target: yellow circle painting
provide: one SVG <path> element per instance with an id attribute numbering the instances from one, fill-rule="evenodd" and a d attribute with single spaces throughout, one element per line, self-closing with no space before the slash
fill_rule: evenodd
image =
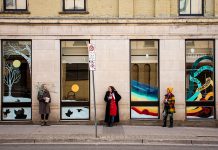
<path id="1" fill-rule="evenodd" d="M 78 84 L 73 84 L 71 88 L 71 90 L 75 93 L 79 91 L 79 87 Z"/>
<path id="2" fill-rule="evenodd" d="M 13 62 L 13 66 L 16 68 L 19 68 L 21 64 L 22 63 L 18 60 L 14 60 Z"/>

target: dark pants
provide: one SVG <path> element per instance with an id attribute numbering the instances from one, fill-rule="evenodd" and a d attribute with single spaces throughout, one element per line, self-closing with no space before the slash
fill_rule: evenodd
<path id="1" fill-rule="evenodd" d="M 41 114 L 41 120 L 48 120 L 49 114 Z"/>
<path id="2" fill-rule="evenodd" d="M 170 120 L 170 127 L 173 127 L 173 113 L 170 113 L 166 110 L 164 110 L 163 115 L 163 127 L 166 127 L 167 123 L 167 118 L 169 114 Z"/>
<path id="3" fill-rule="evenodd" d="M 115 116 L 111 116 L 109 117 L 108 126 L 112 126 L 113 125 Z"/>

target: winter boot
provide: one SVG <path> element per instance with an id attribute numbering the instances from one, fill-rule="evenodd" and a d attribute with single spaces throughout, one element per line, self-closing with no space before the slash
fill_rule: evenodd
<path id="1" fill-rule="evenodd" d="M 44 126 L 45 123 L 44 120 L 41 120 L 41 126 Z"/>
<path id="2" fill-rule="evenodd" d="M 48 124 L 48 120 L 45 120 L 44 126 L 50 126 L 50 124 Z"/>

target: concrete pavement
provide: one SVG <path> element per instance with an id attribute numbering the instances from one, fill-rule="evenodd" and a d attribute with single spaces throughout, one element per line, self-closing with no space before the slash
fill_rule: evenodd
<path id="1" fill-rule="evenodd" d="M 111 127 L 101 126 L 103 125 L 98 126 L 98 136 L 99 137 L 95 138 L 95 127 L 92 125 L 53 125 L 49 126 L 31 125 L 0 125 L 0 143 L 123 143 L 146 144 L 152 144 L 156 143 L 161 144 L 213 144 L 218 145 L 218 128 L 192 127 L 183 127 L 165 128 L 157 126 L 136 126 L 120 125 Z"/>

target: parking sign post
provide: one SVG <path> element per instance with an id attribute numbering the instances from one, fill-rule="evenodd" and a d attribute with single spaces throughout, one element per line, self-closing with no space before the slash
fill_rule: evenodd
<path id="1" fill-rule="evenodd" d="M 94 72 L 96 69 L 96 62 L 95 64 L 96 59 L 95 48 L 93 44 L 88 44 L 89 60 L 89 69 L 92 73 L 93 90 L 94 106 L 94 112 L 95 128 L 95 136 L 97 139 L 97 126 L 96 111 L 96 107 L 95 92 L 95 83 L 94 76 Z"/>

